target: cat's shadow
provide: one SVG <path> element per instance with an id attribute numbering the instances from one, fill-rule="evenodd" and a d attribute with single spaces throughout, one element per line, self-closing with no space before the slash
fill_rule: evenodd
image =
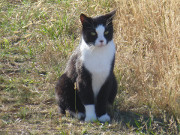
<path id="1" fill-rule="evenodd" d="M 121 124 L 123 124 L 125 126 L 130 126 L 128 125 L 132 126 L 136 126 L 136 122 L 135 121 L 139 120 L 141 116 L 144 117 L 148 117 L 143 115 L 139 116 L 141 115 L 138 114 L 134 112 L 128 111 L 124 111 L 116 109 L 112 110 L 114 111 L 112 118 L 115 122 L 121 122 Z"/>
<path id="2" fill-rule="evenodd" d="M 110 112 L 112 119 L 112 123 L 114 122 L 119 123 L 123 131 L 123 129 L 131 129 L 136 132 L 139 131 L 146 133 L 151 130 L 153 125 L 151 124 L 154 124 L 156 122 L 160 124 L 164 122 L 163 121 L 161 118 L 157 117 L 153 117 L 153 118 L 147 114 L 139 114 L 135 112 L 131 111 L 126 111 L 120 110 L 116 108 L 115 107 L 112 111 L 114 112 Z M 156 128 L 158 127 L 153 127 Z"/>

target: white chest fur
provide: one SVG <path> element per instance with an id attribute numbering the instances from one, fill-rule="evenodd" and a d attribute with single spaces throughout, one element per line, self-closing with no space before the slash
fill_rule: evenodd
<path id="1" fill-rule="evenodd" d="M 106 80 L 109 74 L 111 67 L 112 61 L 114 57 L 115 53 L 115 46 L 113 41 L 110 41 L 107 45 L 102 47 L 88 46 L 82 38 L 82 41 L 80 47 L 81 55 L 81 59 L 86 69 L 91 73 L 92 77 L 92 88 L 94 93 L 94 97 L 95 99 L 98 94 L 100 89 Z"/>

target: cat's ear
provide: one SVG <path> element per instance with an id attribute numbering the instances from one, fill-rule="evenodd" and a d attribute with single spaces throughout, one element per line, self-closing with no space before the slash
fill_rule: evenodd
<path id="1" fill-rule="evenodd" d="M 113 19 L 114 15 L 115 17 L 116 10 L 113 10 L 113 11 L 104 15 L 105 17 L 109 19 Z"/>
<path id="2" fill-rule="evenodd" d="M 85 14 L 81 14 L 80 17 L 81 23 L 84 24 L 86 23 L 91 24 L 92 23 L 92 19 L 91 18 L 86 16 Z"/>
<path id="3" fill-rule="evenodd" d="M 105 16 L 107 20 L 106 22 L 106 25 L 109 25 L 112 21 L 115 15 L 116 11 L 116 10 L 113 11 L 103 16 Z"/>
<path id="4" fill-rule="evenodd" d="M 86 19 L 87 21 L 87 16 L 83 14 L 82 15 L 81 13 L 80 18 L 82 25 L 85 21 Z"/>

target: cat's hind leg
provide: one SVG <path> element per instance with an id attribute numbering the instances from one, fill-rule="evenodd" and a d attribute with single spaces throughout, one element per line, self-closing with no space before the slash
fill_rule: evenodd
<path id="1" fill-rule="evenodd" d="M 56 85 L 55 90 L 56 100 L 58 104 L 59 108 L 59 112 L 62 114 L 65 114 L 65 110 L 70 106 L 69 99 L 69 95 L 70 97 L 73 90 L 73 84 L 69 78 L 68 78 L 66 74 L 63 74 L 59 79 Z"/>
<path id="2" fill-rule="evenodd" d="M 66 73 L 64 73 L 59 79 L 57 83 L 55 88 L 56 100 L 58 104 L 60 113 L 63 114 L 67 113 L 66 112 L 66 110 L 70 111 L 70 114 L 74 116 L 78 116 L 76 117 L 80 119 L 83 117 L 84 110 L 84 107 L 81 102 L 77 94 L 77 93 L 74 88 L 74 84 L 70 78 L 68 77 Z"/>

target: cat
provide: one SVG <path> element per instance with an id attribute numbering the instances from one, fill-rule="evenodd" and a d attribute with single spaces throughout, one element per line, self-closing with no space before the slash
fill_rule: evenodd
<path id="1" fill-rule="evenodd" d="M 113 104 L 115 97 L 117 93 L 117 82 L 113 71 L 114 67 L 115 57 L 115 45 L 113 41 L 113 25 L 112 20 L 115 15 L 116 11 L 111 12 L 97 17 L 89 17 L 84 14 L 80 14 L 80 20 L 82 24 L 82 37 L 79 46 L 75 50 L 71 56 L 68 62 L 66 67 L 65 72 L 59 79 L 56 85 L 55 91 L 60 113 L 65 114 L 68 109 L 72 115 L 76 116 L 80 119 L 84 118 L 86 122 L 92 122 L 96 120 L 103 122 L 110 121 L 110 117 L 107 113 L 107 107 L 108 103 Z"/>

